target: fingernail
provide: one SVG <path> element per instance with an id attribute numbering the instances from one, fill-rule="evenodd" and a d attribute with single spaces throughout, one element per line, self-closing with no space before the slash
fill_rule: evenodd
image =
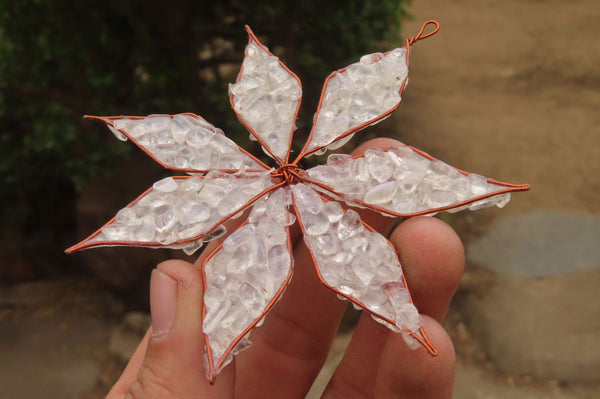
<path id="1" fill-rule="evenodd" d="M 151 274 L 150 291 L 150 301 L 152 324 L 152 336 L 156 337 L 168 334 L 174 322 L 177 304 L 177 282 L 160 270 L 154 269 Z"/>

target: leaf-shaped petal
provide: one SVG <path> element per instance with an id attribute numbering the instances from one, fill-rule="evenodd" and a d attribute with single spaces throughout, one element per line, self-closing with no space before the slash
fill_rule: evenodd
<path id="1" fill-rule="evenodd" d="M 230 86 L 231 104 L 238 117 L 251 132 L 251 138 L 258 139 L 262 145 L 265 152 L 274 158 L 281 164 L 286 163 L 288 158 L 292 135 L 295 128 L 295 120 L 298 112 L 302 92 L 299 79 L 275 56 L 270 53 L 257 39 L 248 28 L 250 39 L 246 49 L 245 58 L 236 83 Z"/>
<path id="2" fill-rule="evenodd" d="M 406 47 L 396 49 L 385 54 L 378 53 L 363 56 L 359 62 L 335 72 L 328 77 L 325 83 L 311 133 L 308 141 L 303 152 L 312 152 L 323 147 L 334 149 L 342 145 L 349 139 L 349 135 L 369 125 L 376 123 L 386 117 L 397 108 L 401 100 L 401 94 L 407 78 L 408 72 L 406 53 Z"/>
<path id="3" fill-rule="evenodd" d="M 222 131 L 194 114 L 187 113 L 174 115 L 152 115 L 145 117 L 92 117 L 104 121 L 117 137 L 121 139 L 129 138 L 160 164 L 169 169 L 187 172 L 204 173 L 209 170 L 263 170 L 267 168 L 264 164 L 241 148 L 231 140 L 224 135 Z"/>
<path id="4" fill-rule="evenodd" d="M 358 213 L 351 209 L 344 211 L 337 201 L 324 201 L 312 188 L 304 184 L 293 185 L 294 202 L 304 235 L 304 238 L 314 260 L 317 271 L 322 282 L 330 288 L 356 305 L 370 311 L 375 319 L 395 330 L 404 332 L 416 337 L 427 346 L 426 340 L 421 335 L 421 319 L 417 310 L 412 303 L 410 295 L 403 279 L 401 266 L 394 248 L 385 238 L 362 222 Z"/>
<path id="5" fill-rule="evenodd" d="M 204 176 L 166 178 L 157 182 L 148 190 L 126 207 L 119 211 L 116 216 L 103 227 L 87 239 L 67 250 L 69 252 L 95 246 L 128 245 L 155 247 L 160 246 L 177 248 L 184 247 L 199 248 L 197 240 L 207 241 L 225 233 L 225 228 L 221 224 L 241 211 L 255 199 L 268 191 L 273 185 L 269 172 L 248 172 L 235 174 L 213 171 Z"/>
<path id="6" fill-rule="evenodd" d="M 466 173 L 452 167 L 422 152 L 407 146 L 399 146 L 385 150 L 368 150 L 362 155 L 356 157 L 332 155 L 326 165 L 317 166 L 307 170 L 308 178 L 323 188 L 356 205 L 365 206 L 383 213 L 396 216 L 412 216 L 422 214 L 430 214 L 445 210 L 453 212 L 468 208 L 472 210 L 495 205 L 502 208 L 510 199 L 510 192 L 529 189 L 529 185 L 515 185 L 487 179 L 479 175 Z"/>
<path id="7" fill-rule="evenodd" d="M 203 311 L 203 329 L 207 346 L 206 371 L 210 380 L 214 380 L 216 376 L 231 360 L 233 355 L 249 346 L 248 332 L 261 321 L 280 296 L 291 278 L 292 272 L 292 259 L 288 225 L 294 222 L 293 215 L 288 213 L 288 197 L 285 189 L 277 189 L 265 200 L 258 201 L 252 211 L 247 222 L 229 236 L 217 250 L 203 263 L 203 272 L 205 288 Z"/>

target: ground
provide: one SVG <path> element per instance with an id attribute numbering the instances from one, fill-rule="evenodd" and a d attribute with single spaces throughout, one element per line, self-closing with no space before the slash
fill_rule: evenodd
<path id="1" fill-rule="evenodd" d="M 414 0 L 408 9 L 413 19 L 404 24 L 403 37 L 415 35 L 424 20 L 437 19 L 441 26 L 439 34 L 415 45 L 412 53 L 410 81 L 398 111 L 382 125 L 382 135 L 396 135 L 407 144 L 415 146 L 456 167 L 508 182 L 532 184 L 531 192 L 515 194 L 510 204 L 503 210 L 492 209 L 447 218 L 467 244 L 483 234 L 500 215 L 517 215 L 539 209 L 589 215 L 599 215 L 600 127 L 600 77 L 599 6 L 596 0 L 508 0 L 500 2 L 491 0 Z M 65 281 L 15 287 L 0 294 L 0 398 L 101 398 L 124 366 L 124 360 L 108 350 L 110 338 L 121 324 L 123 310 L 118 301 L 92 283 Z M 458 358 L 456 398 L 541 398 L 572 399 L 593 398 L 598 387 L 500 372 L 478 346 L 464 322 L 460 307 L 453 306 L 445 323 L 456 345 Z M 48 383 L 40 393 L 28 382 L 34 378 Z M 335 344 L 341 351 L 348 336 L 343 335 Z M 465 279 L 470 279 L 469 267 Z"/>

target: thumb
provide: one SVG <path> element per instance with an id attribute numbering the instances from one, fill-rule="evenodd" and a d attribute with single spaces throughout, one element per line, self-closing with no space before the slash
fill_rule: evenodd
<path id="1" fill-rule="evenodd" d="M 188 262 L 173 260 L 161 263 L 152 273 L 150 288 L 150 299 L 152 318 L 152 328 L 144 359 L 140 367 L 137 379 L 130 387 L 126 398 L 130 399 L 163 398 L 167 399 L 202 398 L 233 398 L 233 367 L 224 370 L 217 382 L 212 386 L 207 380 L 204 367 L 204 340 L 202 332 L 202 304 L 203 286 L 200 272 Z"/>

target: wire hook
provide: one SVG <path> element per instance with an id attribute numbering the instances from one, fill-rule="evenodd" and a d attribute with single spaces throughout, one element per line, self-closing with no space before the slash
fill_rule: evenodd
<path id="1" fill-rule="evenodd" d="M 433 20 L 428 20 L 422 25 L 420 30 L 416 36 L 410 39 L 407 39 L 407 46 L 409 46 L 416 42 L 416 41 L 424 39 L 429 37 L 435 34 L 439 31 L 440 27 L 439 23 L 437 21 Z M 434 29 L 430 32 L 425 34 L 423 34 L 428 25 L 434 25 Z"/>
<path id="2" fill-rule="evenodd" d="M 411 45 L 419 40 L 427 38 L 437 33 L 440 27 L 438 22 L 434 20 L 428 20 L 422 25 L 420 30 L 417 35 L 410 39 L 406 39 L 406 56 L 407 64 L 410 58 Z M 428 33 L 423 34 L 428 25 L 434 25 L 434 30 Z"/>

